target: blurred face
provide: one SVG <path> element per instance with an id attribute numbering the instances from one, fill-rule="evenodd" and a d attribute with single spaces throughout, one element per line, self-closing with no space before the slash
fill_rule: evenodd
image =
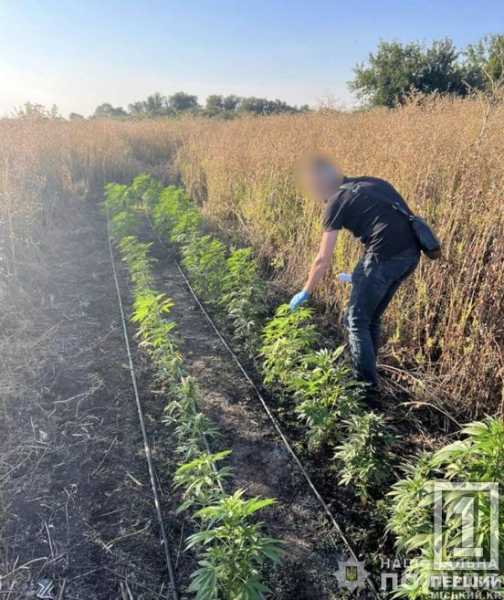
<path id="1" fill-rule="evenodd" d="M 334 196 L 344 179 L 342 172 L 339 166 L 329 158 L 320 156 L 315 156 L 308 159 L 299 165 L 297 173 L 297 178 L 304 193 L 324 201 L 329 199 Z"/>

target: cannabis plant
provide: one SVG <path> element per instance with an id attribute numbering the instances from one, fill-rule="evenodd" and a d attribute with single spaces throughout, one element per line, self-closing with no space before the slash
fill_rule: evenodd
<path id="1" fill-rule="evenodd" d="M 196 413 L 188 416 L 179 423 L 175 430 L 178 440 L 178 445 L 175 451 L 182 456 L 185 462 L 192 460 L 200 456 L 206 452 L 208 441 L 219 437 L 219 432 L 210 419 L 204 413 Z"/>
<path id="2" fill-rule="evenodd" d="M 223 282 L 226 272 L 226 248 L 220 241 L 208 235 L 201 237 L 194 237 L 187 245 L 182 248 L 182 252 L 183 258 L 182 263 L 191 278 L 194 289 L 199 294 L 208 302 L 217 303 L 221 297 Z"/>
<path id="3" fill-rule="evenodd" d="M 194 226 L 199 227 L 200 220 L 198 215 L 194 212 L 194 208 L 190 200 L 183 190 L 170 186 L 162 190 L 152 216 L 154 227 L 158 235 L 166 240 L 170 240 L 176 227 L 178 227 L 183 220 L 187 221 L 185 233 L 189 234 L 189 227 L 188 222 L 191 222 L 192 233 L 194 233 Z M 191 213 L 189 220 L 185 215 Z M 178 234 L 184 233 L 179 229 Z"/>
<path id="4" fill-rule="evenodd" d="M 263 359 L 262 366 L 265 376 L 264 383 L 279 383 L 285 386 L 291 385 L 306 354 L 312 349 L 318 338 L 318 334 L 314 324 L 309 322 L 313 315 L 313 309 L 301 307 L 291 312 L 288 305 L 282 305 L 277 310 L 273 319 L 263 328 L 261 348 L 259 354 Z"/>
<path id="5" fill-rule="evenodd" d="M 434 468 L 432 454 L 425 452 L 421 452 L 400 467 L 404 477 L 393 485 L 388 495 L 390 499 L 390 517 L 386 529 L 396 535 L 396 548 L 400 551 L 411 549 L 417 541 L 419 537 L 431 533 L 432 523 L 432 478 L 439 474 Z"/>
<path id="6" fill-rule="evenodd" d="M 271 499 L 261 500 L 255 497 L 246 501 L 243 497 L 244 492 L 240 490 L 231 496 L 222 498 L 217 504 L 199 510 L 195 516 L 201 520 L 202 530 L 189 537 L 187 548 L 199 547 L 200 551 L 199 556 L 199 569 L 191 575 L 192 580 L 189 591 L 194 593 L 196 600 L 260 600 L 260 593 L 270 593 L 269 589 L 262 583 L 261 570 L 267 562 L 281 564 L 281 556 L 283 552 L 277 540 L 265 537 L 261 533 L 261 523 L 253 522 L 253 518 L 257 512 L 274 503 Z"/>
<path id="7" fill-rule="evenodd" d="M 180 379 L 177 385 L 172 386 L 170 393 L 171 401 L 167 404 L 164 410 L 163 422 L 167 424 L 175 424 L 199 412 L 201 403 L 196 388 L 196 381 L 191 375 Z"/>
<path id="8" fill-rule="evenodd" d="M 389 480 L 391 473 L 391 465 L 394 459 L 391 449 L 397 443 L 389 428 L 381 415 L 371 413 L 355 416 L 345 422 L 345 430 L 346 440 L 336 449 L 335 458 L 342 462 L 340 482 L 344 485 L 352 485 L 363 500 L 368 498 L 371 490 L 380 487 Z"/>
<path id="9" fill-rule="evenodd" d="M 135 287 L 136 292 L 146 289 L 153 289 L 155 281 L 152 272 L 152 268 L 156 260 L 149 255 L 152 243 L 140 243 L 135 236 L 127 236 L 122 238 L 118 246 L 128 267 L 130 277 Z"/>
<path id="10" fill-rule="evenodd" d="M 494 569 L 474 571 L 463 570 L 434 571 L 434 542 L 433 485 L 435 480 L 448 481 L 459 483 L 500 483 L 504 474 L 504 423 L 498 419 L 488 418 L 482 422 L 471 423 L 461 431 L 466 438 L 443 447 L 431 457 L 420 457 L 419 463 L 406 473 L 406 478 L 396 484 L 392 491 L 393 505 L 388 529 L 397 535 L 397 547 L 413 555 L 405 574 L 414 584 L 400 588 L 395 596 L 426 600 L 432 597 L 433 590 L 431 585 L 433 577 L 468 578 L 489 576 Z M 496 545 L 499 549 L 498 562 L 504 561 L 504 532 L 502 528 L 495 529 L 491 518 L 490 495 L 482 490 L 470 491 L 464 485 L 442 494 L 443 504 L 443 524 L 440 548 L 444 560 L 453 560 L 452 549 L 464 547 L 462 521 L 469 506 L 477 517 L 474 523 L 473 546 L 482 549 L 482 560 L 488 560 L 491 556 L 490 551 L 492 536 L 497 536 Z M 449 599 L 461 598 L 460 589 L 444 589 L 443 597 Z M 481 597 L 499 597 L 500 591 L 483 589 Z M 500 502 L 498 518 L 500 523 L 504 518 L 504 508 Z"/>
<path id="11" fill-rule="evenodd" d="M 300 419 L 306 423 L 308 440 L 312 446 L 317 447 L 323 444 L 334 444 L 341 440 L 343 423 L 352 417 L 362 413 L 361 395 L 361 387 L 352 378 L 351 370 L 342 362 L 343 346 L 333 350 L 323 349 L 315 352 L 311 352 L 304 356 L 289 385 L 289 389 L 294 392 L 294 397 L 297 402 L 296 409 Z"/>
<path id="12" fill-rule="evenodd" d="M 166 342 L 171 340 L 172 333 L 176 326 L 174 322 L 166 320 L 162 317 L 169 314 L 174 302 L 165 295 L 143 290 L 139 294 L 135 296 L 133 303 L 133 313 L 130 321 L 138 324 L 138 329 L 137 336 L 141 338 L 144 346 L 155 348 L 160 346 L 166 348 Z"/>
<path id="13" fill-rule="evenodd" d="M 115 183 L 108 183 L 104 188 L 105 201 L 104 204 L 105 210 L 112 217 L 120 213 L 127 212 L 131 212 L 134 203 L 134 199 L 128 186 Z"/>
<path id="14" fill-rule="evenodd" d="M 265 310 L 264 298 L 266 290 L 260 278 L 257 262 L 253 257 L 251 248 L 233 250 L 227 261 L 227 269 L 224 277 L 220 302 L 225 307 L 226 313 L 232 324 L 235 338 L 243 342 L 251 352 L 256 345 L 259 337 L 260 322 Z"/>
<path id="15" fill-rule="evenodd" d="M 232 477 L 232 469 L 228 466 L 217 468 L 217 463 L 223 460 L 231 454 L 231 451 L 224 451 L 216 454 L 203 454 L 199 457 L 179 467 L 175 474 L 174 478 L 175 488 L 183 488 L 183 502 L 179 507 L 177 512 L 181 512 L 203 508 L 219 502 L 223 495 L 222 491 L 226 481 Z"/>
<path id="16" fill-rule="evenodd" d="M 122 239 L 119 246 L 128 267 L 129 273 L 134 286 L 133 294 L 134 298 L 131 321 L 139 325 L 136 336 L 141 339 L 140 346 L 147 349 L 156 367 L 158 379 L 168 382 L 184 374 L 181 355 L 178 349 L 178 340 L 174 333 L 175 323 L 166 319 L 174 302 L 163 294 L 158 294 L 154 288 L 155 281 L 151 271 L 154 261 L 149 255 L 151 244 L 140 243 L 135 237 L 129 236 Z"/>
<path id="17" fill-rule="evenodd" d="M 170 241 L 184 245 L 189 243 L 195 237 L 199 235 L 202 227 L 202 220 L 199 210 L 195 207 L 190 206 L 178 218 L 176 222 L 173 226 Z"/>
<path id="18" fill-rule="evenodd" d="M 138 223 L 137 214 L 127 211 L 121 211 L 114 215 L 111 220 L 111 235 L 115 242 L 119 242 L 122 238 L 135 235 L 137 230 Z"/>
<path id="19" fill-rule="evenodd" d="M 439 450 L 434 457 L 434 464 L 443 469 L 450 480 L 469 481 L 504 481 L 504 422 L 498 418 L 488 417 L 484 422 L 473 422 L 462 429 L 462 435 L 467 436 L 464 440 L 453 443 Z"/>
<path id="20" fill-rule="evenodd" d="M 149 209 L 153 208 L 158 203 L 160 195 L 162 191 L 162 186 L 161 182 L 157 180 L 149 174 L 144 173 L 135 177 L 130 188 L 130 192 L 135 202 L 139 205 L 144 205 Z"/>

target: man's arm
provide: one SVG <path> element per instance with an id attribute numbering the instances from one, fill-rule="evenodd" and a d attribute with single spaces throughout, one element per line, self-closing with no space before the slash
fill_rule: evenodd
<path id="1" fill-rule="evenodd" d="M 308 279 L 302 291 L 294 296 L 290 303 L 291 310 L 294 310 L 298 305 L 307 300 L 310 295 L 325 273 L 331 262 L 333 252 L 337 239 L 338 231 L 328 231 L 323 233 L 319 251 L 311 267 Z"/>
<path id="2" fill-rule="evenodd" d="M 333 251 L 337 240 L 338 231 L 332 231 L 328 232 L 324 232 L 323 234 L 319 251 L 311 267 L 308 279 L 302 291 L 304 291 L 311 293 L 322 278 L 331 263 Z"/>

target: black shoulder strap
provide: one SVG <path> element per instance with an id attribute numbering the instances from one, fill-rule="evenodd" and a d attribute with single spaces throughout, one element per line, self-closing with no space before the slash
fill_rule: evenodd
<path id="1" fill-rule="evenodd" d="M 415 219 L 415 215 L 411 213 L 408 212 L 400 206 L 398 202 L 395 202 L 391 207 L 405 215 L 411 221 L 413 221 Z"/>
<path id="2" fill-rule="evenodd" d="M 357 193 L 359 191 L 360 185 L 358 184 L 349 183 L 345 183 L 341 185 L 339 189 L 342 190 L 351 190 L 355 193 Z"/>

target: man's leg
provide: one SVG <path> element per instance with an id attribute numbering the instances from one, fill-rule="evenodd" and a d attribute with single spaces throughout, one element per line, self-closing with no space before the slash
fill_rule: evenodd
<path id="1" fill-rule="evenodd" d="M 348 332 L 349 343 L 353 361 L 354 373 L 356 380 L 366 383 L 372 388 L 377 388 L 376 356 L 370 329 L 370 324 L 377 309 L 384 297 L 390 284 L 380 276 L 380 264 L 373 259 L 363 259 L 358 264 L 352 276 L 352 289 L 345 320 Z"/>
<path id="2" fill-rule="evenodd" d="M 375 356 L 377 359 L 380 346 L 381 330 L 381 317 L 393 298 L 402 283 L 413 273 L 417 266 L 419 261 L 419 254 L 413 254 L 412 257 L 408 256 L 404 259 L 389 259 L 389 265 L 387 270 L 391 272 L 402 273 L 391 284 L 377 307 L 370 322 L 370 330 Z"/>

